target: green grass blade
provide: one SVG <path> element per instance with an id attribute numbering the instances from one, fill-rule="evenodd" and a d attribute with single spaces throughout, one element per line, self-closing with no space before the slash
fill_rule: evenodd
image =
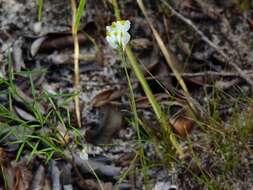
<path id="1" fill-rule="evenodd" d="M 80 0 L 76 15 L 75 16 L 74 31 L 74 33 L 77 33 L 79 26 L 81 18 L 84 13 L 85 8 L 86 0 Z"/>
<path id="2" fill-rule="evenodd" d="M 38 6 L 38 20 L 41 21 L 42 16 L 43 4 L 43 0 L 37 0 Z"/>

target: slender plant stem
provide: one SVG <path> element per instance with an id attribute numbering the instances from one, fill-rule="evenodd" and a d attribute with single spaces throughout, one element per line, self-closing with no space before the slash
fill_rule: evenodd
<path id="1" fill-rule="evenodd" d="M 132 52 L 128 46 L 126 49 L 126 54 L 127 54 L 131 64 L 133 70 L 143 89 L 148 98 L 149 101 L 159 121 L 161 121 L 162 115 L 162 111 L 159 104 L 158 103 L 155 98 L 142 72 L 140 67 L 137 62 L 137 61 L 134 56 Z"/>
<path id="2" fill-rule="evenodd" d="M 76 6 L 77 8 L 76 2 L 75 0 L 71 0 L 72 12 L 72 32 L 74 43 L 74 90 L 77 92 L 81 91 L 80 90 L 80 85 L 79 60 L 79 46 L 77 30 L 76 31 L 75 26 L 76 20 L 77 10 Z M 77 94 L 74 99 L 75 103 L 75 109 L 77 121 L 78 126 L 81 127 L 81 123 L 80 106 L 80 102 L 79 97 Z"/>
<path id="3" fill-rule="evenodd" d="M 147 175 L 146 166 L 146 165 L 144 153 L 142 142 L 139 125 L 139 120 L 138 116 L 136 103 L 135 101 L 135 97 L 132 84 L 131 81 L 127 68 L 127 63 L 125 54 L 123 49 L 121 48 L 119 48 L 119 52 L 122 62 L 127 80 L 129 89 L 130 97 L 130 106 L 134 116 L 134 124 L 136 128 L 137 133 L 138 143 L 140 146 L 140 160 L 142 167 L 144 171 L 144 179 L 146 185 L 148 181 Z"/>

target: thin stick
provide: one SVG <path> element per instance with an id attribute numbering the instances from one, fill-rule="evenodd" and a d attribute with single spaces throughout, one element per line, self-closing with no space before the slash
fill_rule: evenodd
<path id="1" fill-rule="evenodd" d="M 75 29 L 75 23 L 77 11 L 76 1 L 75 0 L 71 0 L 72 12 L 72 32 L 74 43 L 74 88 L 75 92 L 79 92 L 80 90 L 80 84 L 79 67 L 79 45 L 77 32 Z M 77 94 L 74 99 L 75 103 L 75 109 L 78 126 L 81 127 L 81 123 L 80 106 L 80 102 L 79 97 Z"/>
<path id="2" fill-rule="evenodd" d="M 184 22 L 193 28 L 197 34 L 199 34 L 203 41 L 204 41 L 210 46 L 216 50 L 226 61 L 227 63 L 237 71 L 241 78 L 242 78 L 251 85 L 252 90 L 253 88 L 253 82 L 249 76 L 242 70 L 239 67 L 234 61 L 223 52 L 223 50 L 210 40 L 205 36 L 203 32 L 199 30 L 195 24 L 189 19 L 185 18 L 183 15 L 178 12 L 168 3 L 164 0 L 161 0 L 167 8 L 169 8 L 172 13 Z"/>

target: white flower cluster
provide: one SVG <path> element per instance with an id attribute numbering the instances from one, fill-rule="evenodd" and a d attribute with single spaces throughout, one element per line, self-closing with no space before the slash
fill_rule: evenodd
<path id="1" fill-rule="evenodd" d="M 111 46 L 116 49 L 117 48 L 121 48 L 125 49 L 126 46 L 130 39 L 130 35 L 128 32 L 128 31 L 130 28 L 130 21 L 128 20 L 120 20 L 122 21 L 113 22 L 111 26 L 107 26 L 106 29 L 107 33 L 106 35 L 106 39 Z"/>

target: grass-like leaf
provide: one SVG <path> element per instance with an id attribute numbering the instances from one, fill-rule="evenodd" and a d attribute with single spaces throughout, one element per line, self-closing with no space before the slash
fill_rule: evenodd
<path id="1" fill-rule="evenodd" d="M 85 9 L 86 0 L 80 0 L 78 7 L 77 12 L 75 16 L 74 29 L 74 33 L 77 33 L 79 26 L 81 18 L 84 13 Z"/>
<path id="2" fill-rule="evenodd" d="M 41 21 L 42 16 L 43 4 L 43 0 L 37 0 L 38 6 L 38 20 Z"/>

